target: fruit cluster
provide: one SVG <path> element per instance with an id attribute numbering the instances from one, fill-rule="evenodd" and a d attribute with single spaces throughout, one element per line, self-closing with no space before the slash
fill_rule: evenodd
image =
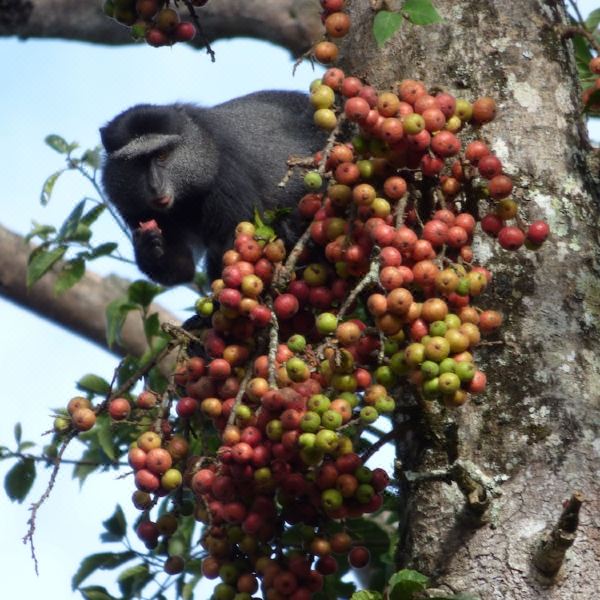
<path id="1" fill-rule="evenodd" d="M 321 16 L 328 39 L 319 42 L 312 48 L 312 54 L 317 61 L 323 64 L 329 64 L 336 61 L 338 54 L 338 47 L 331 39 L 339 39 L 343 37 L 348 33 L 351 23 L 350 17 L 343 11 L 345 0 L 320 0 L 322 11 Z"/>
<path id="2" fill-rule="evenodd" d="M 596 77 L 592 85 L 583 91 L 582 98 L 583 105 L 586 106 L 591 105 L 587 108 L 596 113 L 600 111 L 600 102 L 591 100 L 591 96 L 600 89 L 600 77 Z M 600 76 L 600 56 L 596 56 L 589 61 L 588 67 L 592 74 L 595 75 Z"/>
<path id="3" fill-rule="evenodd" d="M 137 40 L 145 39 L 148 44 L 155 47 L 167 46 L 179 42 L 186 42 L 192 40 L 196 34 L 196 28 L 192 22 L 181 20 L 178 11 L 170 6 L 171 2 L 167 0 L 104 0 L 104 11 L 106 15 L 113 18 L 120 23 L 130 28 L 132 37 Z M 194 7 L 200 7 L 206 4 L 208 0 L 191 0 L 190 4 Z"/>

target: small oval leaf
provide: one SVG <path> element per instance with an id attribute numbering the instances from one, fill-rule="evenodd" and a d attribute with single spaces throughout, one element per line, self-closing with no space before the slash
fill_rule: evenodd
<path id="1" fill-rule="evenodd" d="M 30 254 L 30 260 L 27 269 L 27 286 L 30 287 L 42 277 L 45 273 L 49 271 L 56 262 L 62 258 L 68 248 L 62 245 L 50 250 L 35 251 L 37 252 Z"/>
<path id="2" fill-rule="evenodd" d="M 374 20 L 373 27 L 373 33 L 378 47 L 382 47 L 400 28 L 404 19 L 401 13 L 382 10 L 377 13 L 377 14 Z"/>
<path id="3" fill-rule="evenodd" d="M 31 488 L 35 479 L 36 473 L 35 462 L 31 459 L 23 459 L 16 463 L 9 471 L 5 477 L 4 485 L 7 495 L 11 501 L 16 501 L 20 503 L 24 500 Z"/>

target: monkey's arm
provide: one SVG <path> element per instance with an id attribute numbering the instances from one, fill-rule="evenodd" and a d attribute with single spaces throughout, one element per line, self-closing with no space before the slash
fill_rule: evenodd
<path id="1" fill-rule="evenodd" d="M 167 229 L 159 227 L 155 221 L 141 223 L 133 231 L 133 242 L 136 261 L 139 268 L 152 279 L 164 285 L 174 285 L 192 281 L 195 274 L 195 262 L 192 250 L 182 235 L 173 234 Z"/>

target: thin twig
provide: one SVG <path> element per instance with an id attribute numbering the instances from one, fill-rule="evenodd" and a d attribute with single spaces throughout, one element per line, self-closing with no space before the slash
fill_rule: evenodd
<path id="1" fill-rule="evenodd" d="M 245 373 L 240 385 L 239 389 L 237 393 L 228 418 L 227 425 L 233 425 L 235 418 L 235 412 L 237 408 L 241 403 L 244 394 L 249 381 L 250 381 L 252 374 L 252 366 L 253 360 L 251 359 L 247 364 Z"/>
<path id="2" fill-rule="evenodd" d="M 380 265 L 378 255 L 371 259 L 371 264 L 368 272 L 359 282 L 349 294 L 343 305 L 341 306 L 337 316 L 339 322 L 341 321 L 360 293 L 369 286 L 377 283 L 379 275 L 379 269 Z"/>
<path id="3" fill-rule="evenodd" d="M 44 502 L 48 499 L 55 484 L 62 460 L 62 456 L 71 440 L 78 434 L 75 430 L 67 434 L 58 452 L 48 485 L 46 489 L 38 501 L 34 503 L 30 506 L 31 515 L 28 521 L 29 528 L 26 534 L 23 538 L 23 544 L 29 543 L 31 551 L 31 555 L 34 562 L 36 575 L 39 575 L 38 563 L 33 538 L 35 531 L 37 514 Z"/>
<path id="4" fill-rule="evenodd" d="M 214 50 L 213 50 L 201 24 L 194 7 L 191 2 L 191 0 L 182 0 L 186 7 L 201 39 L 203 44 L 211 58 L 211 62 L 215 62 L 216 59 Z"/>

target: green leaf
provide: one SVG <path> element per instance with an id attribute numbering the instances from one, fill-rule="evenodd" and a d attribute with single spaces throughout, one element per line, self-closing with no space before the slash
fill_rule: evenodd
<path id="1" fill-rule="evenodd" d="M 50 135 L 46 136 L 45 141 L 46 144 L 56 151 L 62 154 L 67 154 L 70 150 L 70 146 L 65 139 L 60 136 L 55 134 Z"/>
<path id="2" fill-rule="evenodd" d="M 97 395 L 106 396 L 110 391 L 110 383 L 103 378 L 93 374 L 87 374 L 82 377 L 79 380 L 76 384 L 81 391 L 90 392 Z"/>
<path id="3" fill-rule="evenodd" d="M 101 162 L 101 151 L 99 146 L 93 149 L 89 149 L 84 152 L 81 158 L 81 161 L 87 164 L 94 169 L 99 169 Z"/>
<path id="4" fill-rule="evenodd" d="M 402 10 L 413 24 L 422 26 L 441 22 L 442 20 L 432 3 L 431 0 L 407 0 L 403 6 Z"/>
<path id="5" fill-rule="evenodd" d="M 85 205 L 85 199 L 79 202 L 73 209 L 61 227 L 57 235 L 58 240 L 68 239 L 76 233 Z"/>
<path id="6" fill-rule="evenodd" d="M 144 319 L 144 328 L 145 334 L 147 339 L 151 339 L 152 337 L 161 334 L 160 323 L 158 313 L 151 313 L 148 317 Z"/>
<path id="7" fill-rule="evenodd" d="M 81 462 L 75 465 L 73 473 L 73 477 L 78 479 L 81 487 L 82 486 L 86 478 L 93 472 L 103 466 L 106 462 L 106 458 L 99 447 L 85 449 L 81 457 Z M 93 429 L 90 435 L 96 436 L 95 428 Z"/>
<path id="8" fill-rule="evenodd" d="M 585 22 L 586 28 L 593 32 L 597 28 L 600 23 L 600 8 L 597 8 L 590 13 L 587 18 Z"/>
<path id="9" fill-rule="evenodd" d="M 67 250 L 67 246 L 61 245 L 51 250 L 38 249 L 30 255 L 27 270 L 27 286 L 30 287 L 40 279 L 43 275 L 49 271 L 56 262 L 60 260 Z"/>
<path id="10" fill-rule="evenodd" d="M 138 593 L 153 579 L 153 575 L 149 571 L 148 565 L 145 562 L 127 569 L 120 574 L 117 581 L 122 594 L 126 597 L 131 597 Z"/>
<path id="11" fill-rule="evenodd" d="M 145 280 L 138 280 L 129 285 L 128 291 L 128 297 L 130 302 L 136 303 L 146 307 L 151 303 L 154 298 L 165 290 L 165 288 Z"/>
<path id="12" fill-rule="evenodd" d="M 96 205 L 81 217 L 80 222 L 85 224 L 89 226 L 93 224 L 106 209 L 105 203 Z"/>
<path id="13" fill-rule="evenodd" d="M 131 551 L 126 552 L 116 553 L 111 552 L 99 553 L 88 556 L 83 559 L 77 571 L 73 576 L 71 582 L 72 589 L 74 590 L 91 574 L 98 569 L 107 570 L 112 570 L 132 559 L 137 555 Z M 85 588 L 88 590 L 92 588 Z"/>
<path id="14" fill-rule="evenodd" d="M 127 356 L 122 362 L 118 370 L 117 381 L 118 385 L 122 385 L 126 380 L 133 376 L 140 367 L 140 361 L 136 358 L 131 356 Z"/>
<path id="15" fill-rule="evenodd" d="M 78 282 L 83 276 L 85 272 L 85 261 L 80 258 L 75 258 L 65 263 L 59 274 L 54 286 L 54 292 L 59 295 L 65 292 Z"/>
<path id="16" fill-rule="evenodd" d="M 113 514 L 113 515 L 104 521 L 102 523 L 106 531 L 101 534 L 101 541 L 106 542 L 119 541 L 126 535 L 127 527 L 126 519 L 123 511 L 119 504 L 117 505 Z"/>
<path id="17" fill-rule="evenodd" d="M 20 423 L 19 422 L 14 425 L 14 437 L 17 444 L 18 446 L 21 442 L 22 436 L 22 427 Z"/>
<path id="18" fill-rule="evenodd" d="M 94 248 L 91 252 L 87 253 L 87 257 L 91 260 L 102 256 L 106 256 L 111 254 L 118 246 L 118 244 L 113 242 L 108 242 L 100 245 Z"/>
<path id="19" fill-rule="evenodd" d="M 40 201 L 43 206 L 47 205 L 49 201 L 53 191 L 54 186 L 57 180 L 61 174 L 65 172 L 65 169 L 62 169 L 50 175 L 45 181 L 43 185 L 42 190 L 40 197 Z"/>
<path id="20" fill-rule="evenodd" d="M 66 238 L 70 241 L 88 242 L 92 235 L 91 229 L 86 225 L 80 222 L 76 226 L 74 231 Z"/>
<path id="21" fill-rule="evenodd" d="M 588 65 L 592 56 L 588 42 L 582 35 L 575 35 L 572 39 L 575 55 L 577 67 L 580 79 L 584 79 L 588 78 L 592 75 Z"/>
<path id="22" fill-rule="evenodd" d="M 378 47 L 382 47 L 400 28 L 404 19 L 403 15 L 397 12 L 381 10 L 376 14 L 373 24 L 373 34 L 377 43 Z"/>
<path id="23" fill-rule="evenodd" d="M 106 308 L 107 330 L 106 334 L 108 346 L 111 347 L 120 339 L 121 330 L 127 315 L 129 311 L 139 309 L 138 305 L 130 303 L 127 298 L 119 298 L 108 304 Z"/>
<path id="24" fill-rule="evenodd" d="M 424 575 L 416 571 L 408 569 L 404 569 L 395 573 L 389 580 L 389 600 L 412 600 L 415 593 L 425 590 L 430 580 Z"/>
<path id="25" fill-rule="evenodd" d="M 101 420 L 99 419 L 96 424 L 95 430 L 97 434 L 98 442 L 102 450 L 111 461 L 116 461 L 116 451 L 113 438 L 113 434 L 110 427 L 110 420 Z"/>
<path id="26" fill-rule="evenodd" d="M 356 592 L 351 596 L 350 600 L 383 600 L 383 596 L 380 592 L 376 591 L 366 590 L 362 590 L 357 592 Z"/>
<path id="27" fill-rule="evenodd" d="M 22 459 L 13 466 L 8 472 L 5 477 L 4 486 L 7 495 L 11 501 L 16 501 L 20 503 L 25 499 L 31 488 L 35 479 L 36 473 L 35 462 L 31 459 Z"/>
<path id="28" fill-rule="evenodd" d="M 190 580 L 185 583 L 182 588 L 181 594 L 182 600 L 193 600 L 194 596 L 194 591 L 197 585 L 201 578 L 200 576 L 195 576 Z"/>
<path id="29" fill-rule="evenodd" d="M 115 597 L 111 596 L 105 588 L 101 586 L 90 586 L 86 588 L 79 589 L 85 600 L 117 600 Z"/>
<path id="30" fill-rule="evenodd" d="M 600 104 L 600 89 L 597 89 L 590 95 L 586 103 L 583 111 L 592 115 L 597 115 L 600 111 L 597 109 Z"/>
<path id="31" fill-rule="evenodd" d="M 49 225 L 45 225 L 34 223 L 31 230 L 25 237 L 25 241 L 27 242 L 31 241 L 34 237 L 39 237 L 43 240 L 48 240 L 49 235 L 56 232 L 56 227 Z"/>

